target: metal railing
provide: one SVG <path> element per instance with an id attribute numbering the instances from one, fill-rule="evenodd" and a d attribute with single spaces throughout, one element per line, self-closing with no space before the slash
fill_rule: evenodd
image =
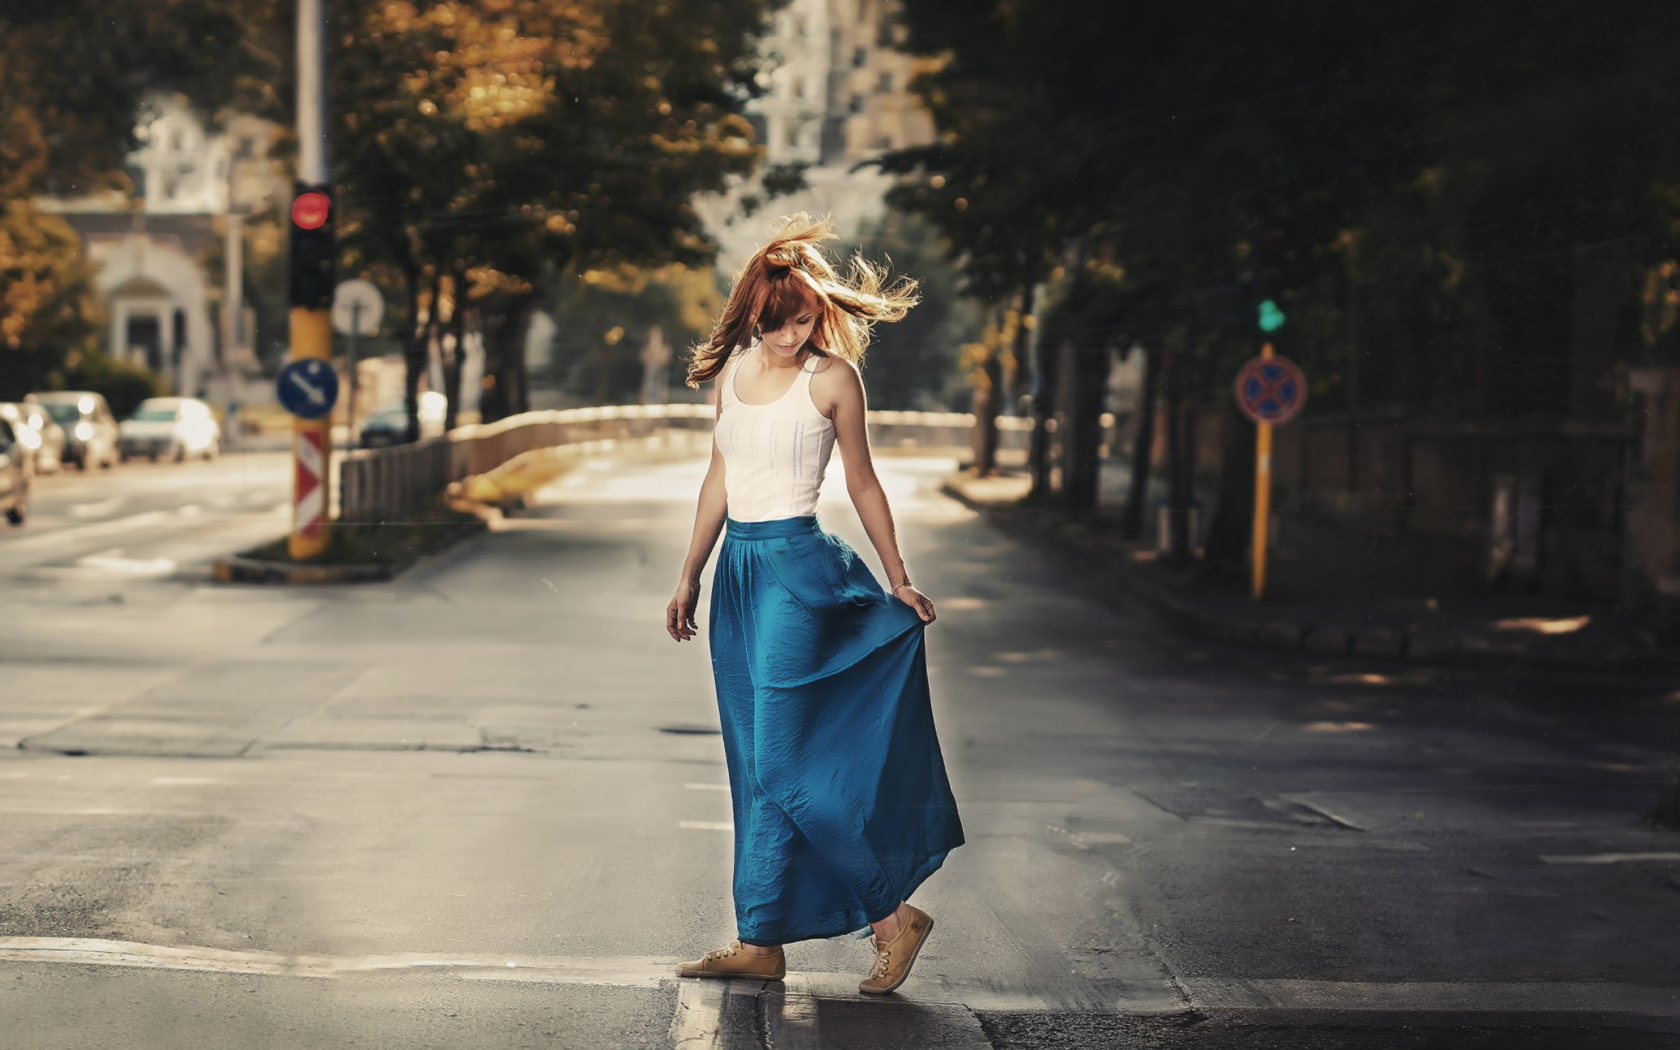
<path id="1" fill-rule="evenodd" d="M 462 426 L 444 436 L 391 448 L 350 450 L 336 457 L 338 506 L 336 521 L 347 524 L 373 523 L 407 516 L 433 503 L 453 482 L 491 471 L 522 454 L 539 449 L 607 439 L 626 440 L 648 437 L 664 429 L 708 430 L 715 419 L 715 408 L 707 404 L 683 404 L 610 406 L 527 412 L 492 423 Z M 975 417 L 968 413 L 871 411 L 868 416 L 871 445 L 884 450 L 915 448 L 967 448 L 972 442 Z M 1031 421 L 1000 416 L 1001 445 L 1023 445 Z"/>

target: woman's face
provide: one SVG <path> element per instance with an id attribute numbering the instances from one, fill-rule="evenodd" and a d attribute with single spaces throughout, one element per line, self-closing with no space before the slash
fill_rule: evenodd
<path id="1" fill-rule="evenodd" d="M 807 302 L 800 311 L 789 317 L 778 330 L 762 332 L 762 345 L 780 358 L 791 359 L 798 355 L 809 339 L 817 317 L 815 306 Z"/>

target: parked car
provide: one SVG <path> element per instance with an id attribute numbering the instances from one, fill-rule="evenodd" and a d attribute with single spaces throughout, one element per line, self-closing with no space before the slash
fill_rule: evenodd
<path id="1" fill-rule="evenodd" d="M 179 462 L 192 455 L 212 459 L 220 452 L 220 429 L 208 404 L 195 398 L 175 397 L 159 397 L 144 400 L 129 418 L 118 426 L 118 455 L 124 460 L 137 456 L 146 456 L 155 462 L 163 455 Z"/>
<path id="2" fill-rule="evenodd" d="M 361 448 L 380 448 L 403 444 L 407 427 L 407 411 L 405 402 L 399 399 L 385 403 L 375 410 L 361 425 L 357 443 Z M 442 393 L 427 390 L 419 396 L 418 412 L 421 439 L 443 434 L 447 400 Z"/>
<path id="3" fill-rule="evenodd" d="M 66 462 L 74 462 L 84 471 L 92 465 L 109 467 L 117 463 L 117 425 L 103 395 L 89 391 L 52 391 L 32 395 L 55 422 L 62 427 L 66 435 L 64 458 Z"/>
<path id="4" fill-rule="evenodd" d="M 31 471 L 29 467 L 30 451 L 24 444 L 18 432 L 6 418 L 0 418 L 0 505 L 11 525 L 21 525 L 27 517 L 30 493 Z"/>
<path id="5" fill-rule="evenodd" d="M 0 403 L 0 417 L 10 423 L 20 443 L 29 451 L 32 472 L 37 475 L 61 471 L 65 437 L 64 431 L 46 412 L 40 404 L 26 401 L 21 403 Z"/>

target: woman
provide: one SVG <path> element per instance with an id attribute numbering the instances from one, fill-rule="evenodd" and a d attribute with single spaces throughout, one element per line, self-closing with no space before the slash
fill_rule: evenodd
<path id="1" fill-rule="evenodd" d="M 708 629 L 733 802 L 737 941 L 679 968 L 681 976 L 782 978 L 786 970 L 782 944 L 872 928 L 877 956 L 860 992 L 890 993 L 906 979 L 933 919 L 906 900 L 964 839 L 934 731 L 927 687 L 923 626 L 936 618 L 933 602 L 911 583 L 900 553 L 889 506 L 872 466 L 865 424 L 865 395 L 857 367 L 873 322 L 899 320 L 916 301 L 912 280 L 883 287 L 881 273 L 859 258 L 842 280 L 816 246 L 834 235 L 832 223 L 795 215 L 747 263 L 709 340 L 693 351 L 689 384 L 718 379 L 718 416 L 710 468 L 701 489 L 692 541 L 667 618 L 667 631 L 679 642 L 695 637 L 701 573 L 721 532 L 727 529 L 715 574 Z M 889 577 L 885 592 L 849 546 L 819 529 L 815 516 L 819 488 L 834 445 L 842 452 L 849 495 Z"/>

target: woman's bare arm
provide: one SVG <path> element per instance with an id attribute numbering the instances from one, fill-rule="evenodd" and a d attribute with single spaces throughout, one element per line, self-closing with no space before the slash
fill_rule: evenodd
<path id="1" fill-rule="evenodd" d="M 724 481 L 725 468 L 721 453 L 714 442 L 709 468 L 700 490 L 690 547 L 683 564 L 676 593 L 667 609 L 667 631 L 678 642 L 691 639 L 697 634 L 696 616 L 699 600 L 701 575 L 724 527 L 727 509 Z"/>
<path id="2" fill-rule="evenodd" d="M 911 584 L 899 547 L 891 508 L 874 469 L 867 436 L 867 408 L 863 384 L 855 367 L 840 358 L 829 358 L 829 364 L 813 381 L 813 396 L 819 408 L 830 415 L 836 430 L 836 441 L 844 463 L 848 492 L 870 540 L 880 558 L 893 595 L 916 611 L 924 622 L 932 622 L 937 617 L 932 600 Z"/>

